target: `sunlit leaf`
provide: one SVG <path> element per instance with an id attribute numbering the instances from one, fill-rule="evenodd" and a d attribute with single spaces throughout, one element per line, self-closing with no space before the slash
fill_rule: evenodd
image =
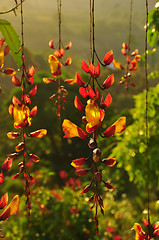
<path id="1" fill-rule="evenodd" d="M 10 51 L 16 62 L 19 68 L 22 66 L 22 59 L 21 61 L 22 50 L 19 51 L 20 47 L 21 47 L 21 43 L 20 39 L 18 35 L 11 24 L 11 23 L 6 20 L 2 19 L 0 19 L 0 31 L 5 39 L 5 41 L 9 47 Z"/>

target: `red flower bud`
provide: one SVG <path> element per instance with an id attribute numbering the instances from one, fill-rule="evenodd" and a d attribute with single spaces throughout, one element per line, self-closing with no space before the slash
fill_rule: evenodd
<path id="1" fill-rule="evenodd" d="M 18 144 L 15 148 L 16 151 L 19 152 L 23 150 L 25 146 L 25 144 L 26 143 L 22 142 Z"/>
<path id="2" fill-rule="evenodd" d="M 41 159 L 37 156 L 33 154 L 30 154 L 30 159 L 35 162 L 39 162 L 40 160 Z"/>
<path id="3" fill-rule="evenodd" d="M 50 48 L 54 48 L 53 41 L 54 40 L 50 40 L 49 42 L 49 46 Z"/>
<path id="4" fill-rule="evenodd" d="M 19 177 L 19 173 L 16 173 L 12 178 L 12 180 L 14 180 Z"/>
<path id="5" fill-rule="evenodd" d="M 88 185 L 84 187 L 82 192 L 80 193 L 82 194 L 86 193 L 90 191 L 90 185 Z"/>
<path id="6" fill-rule="evenodd" d="M 114 189 L 114 188 L 110 183 L 106 182 L 107 183 L 104 183 L 107 188 L 110 189 Z"/>
<path id="7" fill-rule="evenodd" d="M 103 158 L 102 163 L 110 167 L 114 166 L 116 162 L 116 158 L 106 158 L 108 159 L 104 159 Z"/>
<path id="8" fill-rule="evenodd" d="M 5 159 L 4 164 L 3 162 L 2 168 L 3 172 L 5 172 L 9 170 L 11 168 L 12 164 L 12 159 L 7 159 L 9 158 Z"/>
<path id="9" fill-rule="evenodd" d="M 80 159 L 76 159 L 72 161 L 75 165 L 80 166 L 86 163 L 86 159 L 84 158 L 78 158 Z"/>
<path id="10" fill-rule="evenodd" d="M 99 183 L 102 181 L 102 174 L 100 172 L 96 172 L 95 174 L 96 178 Z"/>
<path id="11" fill-rule="evenodd" d="M 18 153 L 14 153 L 6 155 L 8 156 L 8 157 L 13 159 L 17 157 L 18 155 Z"/>
<path id="12" fill-rule="evenodd" d="M 21 84 L 18 78 L 14 75 L 12 78 L 12 81 L 14 85 L 20 87 L 21 85 Z"/>
<path id="13" fill-rule="evenodd" d="M 82 176 L 86 175 L 89 171 L 88 169 L 81 169 L 76 171 L 77 175 Z"/>

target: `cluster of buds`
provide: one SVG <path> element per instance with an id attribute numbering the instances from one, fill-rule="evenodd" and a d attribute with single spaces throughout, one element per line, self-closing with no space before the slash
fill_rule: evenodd
<path id="1" fill-rule="evenodd" d="M 4 56 L 6 56 L 9 52 L 9 48 L 7 44 L 4 48 L 5 38 L 0 38 L 0 72 L 10 76 L 14 76 L 16 73 L 16 71 L 15 70 L 11 68 L 7 68 L 3 69 L 4 63 Z M 0 93 L 2 90 L 3 89 L 0 89 Z"/>
<path id="2" fill-rule="evenodd" d="M 1 210 L 4 209 L 0 215 L 0 221 L 5 221 L 12 215 L 16 214 L 19 208 L 19 197 L 18 195 L 14 196 L 10 203 L 8 205 L 8 193 L 5 193 L 0 199 L 0 208 Z M 1 169 L 0 176 L 0 185 L 2 184 L 4 180 L 4 176 L 6 172 L 8 172 L 12 165 L 12 161 L 13 157 L 9 155 L 8 156 L 4 161 Z M 4 234 L 3 236 L 1 233 L 0 238 L 4 238 Z"/>
<path id="3" fill-rule="evenodd" d="M 79 92 L 82 97 L 86 100 L 86 104 L 83 104 L 77 96 L 75 96 L 74 105 L 80 111 L 85 113 L 82 117 L 82 121 L 86 126 L 86 132 L 68 119 L 64 119 L 62 126 L 65 138 L 78 137 L 82 139 L 88 139 L 88 145 L 90 149 L 89 157 L 83 157 L 72 161 L 72 165 L 75 169 L 76 174 L 79 176 L 83 176 L 87 174 L 92 174 L 91 180 L 89 184 L 83 188 L 81 194 L 88 193 L 91 189 L 95 193 L 89 198 L 89 202 L 93 202 L 91 209 L 95 208 L 95 217 L 94 217 L 96 228 L 96 232 L 98 236 L 98 206 L 100 207 L 100 211 L 104 216 L 104 209 L 102 197 L 99 192 L 99 184 L 103 184 L 109 189 L 113 189 L 112 185 L 106 181 L 104 181 L 102 173 L 98 169 L 99 162 L 110 167 L 114 166 L 116 162 L 116 158 L 108 158 L 101 160 L 102 151 L 98 147 L 97 138 L 98 134 L 104 138 L 108 138 L 112 136 L 116 133 L 121 133 L 126 127 L 126 118 L 124 117 L 119 118 L 118 120 L 105 130 L 103 134 L 100 132 L 101 124 L 104 119 L 105 115 L 105 111 L 109 106 L 113 100 L 109 92 L 106 97 L 100 95 L 98 87 L 103 90 L 108 89 L 114 82 L 114 76 L 113 74 L 107 77 L 105 81 L 100 85 L 98 78 L 100 75 L 100 64 L 98 61 L 96 67 L 89 60 L 89 67 L 83 59 L 82 64 L 83 69 L 90 77 L 89 82 L 85 83 L 79 73 L 76 73 L 75 79 L 69 79 L 65 81 L 69 84 L 77 83 L 79 87 Z M 105 56 L 103 60 L 104 63 L 101 65 L 109 65 L 113 60 L 113 52 L 109 51 Z M 89 167 L 82 167 L 86 164 L 89 164 Z M 92 88 L 89 84 L 93 84 Z"/>
<path id="4" fill-rule="evenodd" d="M 138 49 L 137 49 L 131 53 L 130 54 L 130 50 L 127 44 L 124 42 L 122 45 L 121 53 L 125 56 L 126 56 L 126 68 L 123 67 L 120 63 L 115 60 L 113 60 L 113 66 L 118 69 L 122 69 L 122 70 L 126 69 L 126 73 L 121 79 L 120 84 L 121 84 L 125 83 L 126 87 L 127 90 L 128 79 L 131 77 L 131 73 L 129 72 L 133 72 L 137 70 L 138 68 L 138 62 L 141 58 L 141 57 L 138 53 Z M 134 83 L 132 82 L 130 82 L 130 86 L 132 87 L 136 87 Z M 133 59 L 131 61 L 130 57 L 130 55 Z"/>
<path id="5" fill-rule="evenodd" d="M 61 109 L 65 109 L 64 103 L 68 101 L 67 100 L 66 96 L 68 93 L 67 91 L 61 83 L 61 70 L 62 66 L 69 66 L 72 62 L 72 61 L 71 57 L 67 58 L 67 59 L 64 63 L 63 61 L 63 57 L 65 54 L 65 50 L 69 50 L 71 48 L 72 44 L 71 40 L 68 45 L 65 47 L 64 48 L 60 47 L 59 46 L 59 50 L 55 50 L 54 53 L 55 54 L 49 55 L 48 61 L 50 65 L 50 70 L 53 77 L 54 78 L 43 78 L 43 82 L 47 84 L 51 83 L 52 82 L 58 81 L 58 87 L 57 92 L 50 96 L 50 99 L 54 99 L 57 98 L 56 102 L 55 100 L 55 104 L 57 107 L 57 115 L 59 119 L 61 115 Z M 49 46 L 51 49 L 55 49 L 53 42 L 53 40 L 50 40 L 49 45 Z"/>
<path id="6" fill-rule="evenodd" d="M 20 81 L 16 75 L 12 76 L 12 81 L 15 86 L 22 87 L 22 96 L 20 100 L 15 96 L 12 97 L 12 103 L 9 107 L 9 113 L 13 116 L 14 120 L 14 127 L 18 131 L 13 131 L 6 133 L 9 139 L 21 138 L 18 144 L 15 148 L 15 152 L 8 155 L 5 165 L 5 169 L 7 167 L 11 167 L 12 159 L 19 158 L 24 159 L 18 164 L 19 170 L 12 178 L 13 180 L 17 179 L 21 175 L 23 175 L 25 180 L 25 186 L 26 204 L 28 212 L 28 216 L 30 217 L 31 202 L 30 201 L 30 192 L 31 186 L 35 181 L 33 177 L 30 173 L 27 164 L 30 161 L 35 162 L 39 162 L 40 158 L 34 154 L 29 152 L 27 148 L 27 144 L 26 139 L 27 137 L 32 138 L 36 137 L 41 138 L 47 134 L 47 129 L 40 129 L 36 131 L 32 132 L 28 132 L 28 128 L 31 124 L 32 118 L 36 116 L 37 112 L 37 106 L 34 106 L 31 110 L 29 107 L 31 103 L 31 98 L 36 95 L 37 91 L 37 85 L 32 86 L 34 83 L 34 75 L 35 71 L 33 66 L 26 70 L 24 62 L 24 58 L 23 54 L 21 58 L 24 64 L 21 66 L 22 74 Z"/>
<path id="7" fill-rule="evenodd" d="M 146 228 L 146 231 L 143 230 L 140 224 L 136 223 L 134 225 L 132 229 L 133 230 L 135 230 L 136 234 L 135 239 L 145 240 L 150 239 L 158 239 L 159 233 L 159 221 L 158 221 L 152 226 L 149 222 L 144 219 L 143 220 L 144 224 Z"/>
<path id="8" fill-rule="evenodd" d="M 0 221 L 5 221 L 12 215 L 16 214 L 19 208 L 19 197 L 18 195 L 14 196 L 10 203 L 8 205 L 8 193 L 7 193 L 1 197 L 0 200 L 0 209 L 4 209 L 0 216 Z M 12 164 L 12 156 L 9 156 L 4 160 L 0 174 L 0 186 L 3 183 L 4 179 L 4 174 L 11 168 Z M 1 235 L 0 237 L 2 237 Z"/>

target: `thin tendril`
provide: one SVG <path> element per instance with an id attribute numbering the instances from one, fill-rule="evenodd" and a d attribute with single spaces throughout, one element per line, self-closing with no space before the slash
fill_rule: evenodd
<path id="1" fill-rule="evenodd" d="M 129 25 L 129 31 L 128 44 L 128 52 L 129 50 L 128 54 L 129 56 L 130 50 L 131 39 L 131 35 L 132 21 L 132 12 L 133 0 L 131 0 L 130 5 L 130 12 Z"/>
<path id="2" fill-rule="evenodd" d="M 146 123 L 146 155 L 147 171 L 147 196 L 148 206 L 147 204 L 148 212 L 148 224 L 150 224 L 150 208 L 149 204 L 150 198 L 150 194 L 149 177 L 149 164 L 148 149 L 149 145 L 148 134 L 148 93 L 149 89 L 148 82 L 148 77 L 147 60 L 147 51 L 148 47 L 147 46 L 147 34 L 148 18 L 148 0 L 146 0 L 146 25 L 145 42 L 145 76 L 146 92 L 146 117 L 145 115 Z M 149 229 L 148 230 L 149 232 Z"/>
<path id="3" fill-rule="evenodd" d="M 94 0 L 93 0 L 92 5 L 92 38 L 93 42 L 92 57 L 92 64 L 94 64 L 94 60 L 95 50 L 95 23 L 94 8 Z"/>
<path id="4" fill-rule="evenodd" d="M 22 69 L 22 82 L 23 84 L 23 80 L 25 73 L 24 74 L 25 70 L 24 57 L 24 26 L 23 11 L 23 0 L 21 0 L 21 34 L 22 48 L 22 62 L 23 60 Z"/>
<path id="5" fill-rule="evenodd" d="M 92 60 L 92 0 L 90 0 L 90 46 L 91 58 Z"/>
<path id="6" fill-rule="evenodd" d="M 6 11 L 0 12 L 0 14 L 5 14 L 9 13 L 13 11 L 15 14 L 15 10 L 21 5 L 22 5 L 22 3 L 26 0 L 23 0 L 13 8 L 10 9 Z"/>

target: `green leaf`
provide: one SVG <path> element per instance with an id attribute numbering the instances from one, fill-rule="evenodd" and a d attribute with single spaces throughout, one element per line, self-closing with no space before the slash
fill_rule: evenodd
<path id="1" fill-rule="evenodd" d="M 22 54 L 22 50 L 19 51 L 20 45 L 21 47 L 21 42 L 19 37 L 18 35 L 11 24 L 11 23 L 6 20 L 2 19 L 0 19 L 0 31 L 5 39 L 6 42 L 9 47 L 11 53 L 16 62 L 18 67 L 21 68 L 22 64 L 21 56 Z"/>

